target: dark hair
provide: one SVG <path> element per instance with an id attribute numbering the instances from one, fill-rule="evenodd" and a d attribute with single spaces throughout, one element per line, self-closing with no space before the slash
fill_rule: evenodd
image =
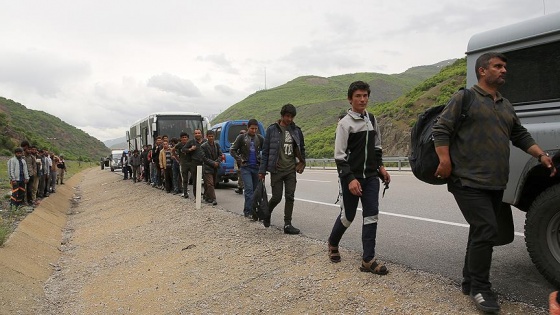
<path id="1" fill-rule="evenodd" d="M 215 134 L 216 133 L 212 130 L 207 130 L 206 134 L 207 136 L 211 135 L 214 136 Z"/>
<path id="2" fill-rule="evenodd" d="M 14 149 L 14 153 L 18 153 L 19 151 L 19 153 L 23 153 L 23 149 L 21 147 L 17 147 Z"/>
<path id="3" fill-rule="evenodd" d="M 507 59 L 505 55 L 501 53 L 497 52 L 488 52 L 478 57 L 475 63 L 475 73 L 478 81 L 479 78 L 480 80 L 480 75 L 478 69 L 481 68 L 488 69 L 489 64 L 491 59 L 495 58 L 499 58 L 502 62 L 507 62 Z"/>
<path id="4" fill-rule="evenodd" d="M 170 139 L 170 143 L 173 144 L 177 144 L 179 142 L 177 138 L 174 137 Z"/>
<path id="5" fill-rule="evenodd" d="M 258 127 L 258 121 L 255 119 L 250 119 L 247 124 L 247 126 L 248 128 L 253 125 L 257 125 Z"/>
<path id="6" fill-rule="evenodd" d="M 359 90 L 363 90 L 367 91 L 368 95 L 369 98 L 371 91 L 369 84 L 365 82 L 361 81 L 356 81 L 351 83 L 348 89 L 348 99 L 351 99 L 355 91 Z"/>
<path id="7" fill-rule="evenodd" d="M 20 145 L 20 147 L 29 147 L 30 145 L 28 141 L 27 140 L 23 140 Z"/>
<path id="8" fill-rule="evenodd" d="M 288 103 L 288 104 L 283 105 L 280 112 L 281 116 L 285 116 L 287 114 L 291 114 L 294 118 L 296 115 L 296 109 L 294 105 Z"/>
<path id="9" fill-rule="evenodd" d="M 188 133 L 184 132 L 181 132 L 180 135 L 180 137 L 187 136 L 185 137 L 189 137 Z"/>

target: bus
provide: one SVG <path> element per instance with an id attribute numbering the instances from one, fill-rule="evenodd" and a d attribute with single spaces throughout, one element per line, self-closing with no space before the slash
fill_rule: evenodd
<path id="1" fill-rule="evenodd" d="M 189 134 L 189 138 L 193 139 L 193 133 L 195 129 L 201 129 L 204 135 L 206 131 L 210 128 L 210 124 L 208 118 L 194 112 L 160 112 L 153 113 L 133 123 L 126 135 L 128 145 L 130 150 L 137 150 L 141 151 L 144 145 L 153 145 L 157 136 L 167 135 L 169 139 L 174 138 L 179 138 L 181 132 L 185 132 Z"/>

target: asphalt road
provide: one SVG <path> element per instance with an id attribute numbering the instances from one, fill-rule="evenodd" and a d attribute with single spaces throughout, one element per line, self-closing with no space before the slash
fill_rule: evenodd
<path id="1" fill-rule="evenodd" d="M 409 172 L 390 171 L 392 178 L 391 186 L 380 201 L 380 215 L 376 251 L 379 259 L 448 278 L 458 286 L 461 280 L 462 269 L 468 228 L 451 194 L 446 190 L 446 186 L 434 186 L 422 183 Z M 524 302 L 541 307 L 548 307 L 548 294 L 555 289 L 540 274 L 531 261 L 525 246 L 523 232 L 525 213 L 514 208 L 515 240 L 510 244 L 494 248 L 491 279 L 495 291 L 511 300 Z M 335 219 L 339 212 L 339 206 L 335 204 L 338 194 L 338 184 L 336 170 L 306 170 L 298 179 L 294 212 L 292 224 L 299 228 L 305 236 L 326 242 Z M 218 206 L 229 211 L 242 214 L 244 196 L 235 193 L 236 182 L 221 183 L 216 191 Z M 361 221 L 359 213 L 356 220 L 346 232 L 339 246 L 361 252 Z M 283 227 L 283 201 L 274 211 L 271 220 L 273 227 L 279 228 Z M 267 183 L 267 188 L 270 195 L 270 187 Z M 114 172 L 122 176 L 121 171 Z"/>
<path id="2" fill-rule="evenodd" d="M 451 194 L 447 192 L 446 186 L 432 186 L 419 181 L 409 172 L 391 171 L 392 182 L 380 204 L 381 211 L 376 250 L 381 259 L 409 267 L 413 269 L 441 275 L 458 284 L 460 283 L 468 228 Z M 525 216 L 523 212 L 514 208 L 515 239 L 512 244 L 494 248 L 491 280 L 496 291 L 512 300 L 520 301 L 542 307 L 548 307 L 547 296 L 554 289 L 540 274 L 532 263 L 526 249 L 523 234 Z M 332 170 L 306 170 L 302 175 L 298 175 L 293 225 L 301 229 L 304 235 L 326 242 L 340 206 L 334 204 L 338 194 L 337 173 Z M 235 193 L 236 181 L 221 185 L 217 192 L 219 207 L 241 214 L 243 206 L 243 197 Z M 361 252 L 361 221 L 359 216 L 348 230 L 339 245 Z M 283 224 L 283 201 L 273 212 L 272 225 L 280 228 Z"/>

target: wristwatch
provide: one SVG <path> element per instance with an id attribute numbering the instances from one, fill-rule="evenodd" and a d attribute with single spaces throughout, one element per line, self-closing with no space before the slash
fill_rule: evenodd
<path id="1" fill-rule="evenodd" d="M 548 153 L 544 152 L 540 154 L 539 154 L 537 159 L 538 159 L 539 164 L 541 162 L 541 158 L 544 156 L 545 156 L 549 157 L 550 155 Z"/>

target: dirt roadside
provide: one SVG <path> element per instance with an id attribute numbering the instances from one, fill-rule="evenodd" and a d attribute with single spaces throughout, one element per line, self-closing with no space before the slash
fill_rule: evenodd
<path id="1" fill-rule="evenodd" d="M 448 279 L 390 264 L 390 275 L 378 276 L 358 271 L 360 253 L 341 249 L 343 260 L 339 265 L 330 263 L 326 254 L 326 243 L 304 237 L 284 235 L 278 228 L 267 228 L 221 208 L 205 205 L 197 211 L 193 202 L 152 188 L 142 183 L 135 184 L 107 171 L 91 169 L 73 177 L 23 221 L 0 251 L 0 314 L 252 314 L 271 313 L 294 314 L 479 314 L 469 299 L 461 293 L 457 285 Z M 544 310 L 520 303 L 501 299 L 502 314 L 547 314 Z"/>

